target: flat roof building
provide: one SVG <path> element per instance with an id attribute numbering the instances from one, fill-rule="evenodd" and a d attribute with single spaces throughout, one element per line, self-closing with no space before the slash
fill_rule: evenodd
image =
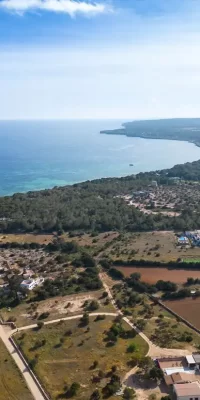
<path id="1" fill-rule="evenodd" d="M 193 382 L 195 383 L 174 384 L 174 391 L 178 400 L 200 400 L 200 387 L 198 383 L 197 382 Z"/>
<path id="2" fill-rule="evenodd" d="M 189 367 L 194 368 L 196 364 L 195 360 L 194 359 L 193 355 L 188 355 L 187 357 L 186 355 L 186 360 Z"/>
<path id="3" fill-rule="evenodd" d="M 36 285 L 35 280 L 33 279 L 29 279 L 22 281 L 20 287 L 21 285 L 21 288 L 28 290 L 32 290 Z"/>
<path id="4" fill-rule="evenodd" d="M 194 357 L 195 364 L 200 366 L 200 354 L 193 354 L 193 359 Z"/>

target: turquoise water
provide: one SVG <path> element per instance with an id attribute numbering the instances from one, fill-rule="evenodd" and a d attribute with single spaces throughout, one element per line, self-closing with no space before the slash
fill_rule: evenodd
<path id="1" fill-rule="evenodd" d="M 61 185 L 70 184 L 90 179 L 105 177 L 123 176 L 139 172 L 171 167 L 175 164 L 200 159 L 200 149 L 191 143 L 165 140 L 151 140 L 136 138 L 128 138 L 124 136 L 100 135 L 100 130 L 118 128 L 123 121 L 104 121 L 72 121 L 18 122 L 0 122 L 0 195 L 6 195 L 18 192 L 48 188 Z M 131 162 L 134 166 L 130 167 Z"/>

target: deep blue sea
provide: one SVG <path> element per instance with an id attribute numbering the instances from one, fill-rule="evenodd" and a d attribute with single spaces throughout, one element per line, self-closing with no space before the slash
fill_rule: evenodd
<path id="1" fill-rule="evenodd" d="M 100 130 L 107 129 L 119 128 L 124 121 L 102 121 L 16 121 L 0 121 L 0 195 L 5 195 L 33 190 L 37 190 L 61 185 L 70 184 L 90 179 L 105 177 L 117 177 L 145 171 L 171 167 L 176 164 L 200 159 L 200 149 L 191 143 L 165 140 L 149 140 L 137 138 L 128 138 L 124 136 L 105 135 L 99 134 Z M 130 167 L 131 162 L 134 166 Z"/>

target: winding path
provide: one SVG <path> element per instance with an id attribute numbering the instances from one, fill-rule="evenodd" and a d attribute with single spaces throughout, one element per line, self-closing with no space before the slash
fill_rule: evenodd
<path id="1" fill-rule="evenodd" d="M 61 322 L 62 321 L 66 321 L 70 320 L 79 319 L 83 317 L 83 314 L 78 314 L 80 315 L 75 315 L 70 317 L 66 317 L 57 319 L 51 320 L 44 322 L 44 325 L 48 325 Z M 20 331 L 22 331 L 35 328 L 39 325 L 35 324 L 31 324 L 33 325 L 28 325 L 23 327 L 17 328 L 19 329 L 14 329 L 10 331 L 10 336 Z M 89 313 L 89 316 L 99 316 L 101 315 L 117 317 L 118 313 L 106 312 L 101 312 L 97 313 Z"/>
<path id="2" fill-rule="evenodd" d="M 162 348 L 156 345 L 141 331 L 132 323 L 128 317 L 124 316 L 123 312 L 118 308 L 109 287 L 105 281 L 106 275 L 105 273 L 100 273 L 99 276 L 102 282 L 104 288 L 107 292 L 112 305 L 113 305 L 119 315 L 122 315 L 123 320 L 140 335 L 147 344 L 148 344 L 149 348 L 147 355 L 147 356 L 154 357 L 177 356 L 183 356 L 188 355 L 188 350 L 176 349 Z M 129 373 L 130 374 L 131 370 Z"/>

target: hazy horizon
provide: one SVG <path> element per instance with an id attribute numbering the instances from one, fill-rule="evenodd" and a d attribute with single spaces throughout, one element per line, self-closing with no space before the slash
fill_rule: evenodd
<path id="1" fill-rule="evenodd" d="M 24 118 L 20 119 L 14 118 L 16 119 L 9 118 L 11 119 L 5 119 L 1 118 L 0 121 L 5 122 L 24 122 L 22 121 L 29 122 L 37 122 L 54 121 L 58 122 L 67 121 L 119 121 L 119 125 L 127 122 L 142 121 L 150 121 L 169 120 L 173 120 L 182 119 L 180 120 L 189 119 L 200 119 L 200 116 L 195 116 L 193 117 L 167 117 L 159 118 L 161 117 L 153 118 L 138 118 L 140 119 L 132 118 L 96 118 L 61 118 L 44 118 L 42 119 L 36 118 L 30 119 L 32 118 Z"/>

